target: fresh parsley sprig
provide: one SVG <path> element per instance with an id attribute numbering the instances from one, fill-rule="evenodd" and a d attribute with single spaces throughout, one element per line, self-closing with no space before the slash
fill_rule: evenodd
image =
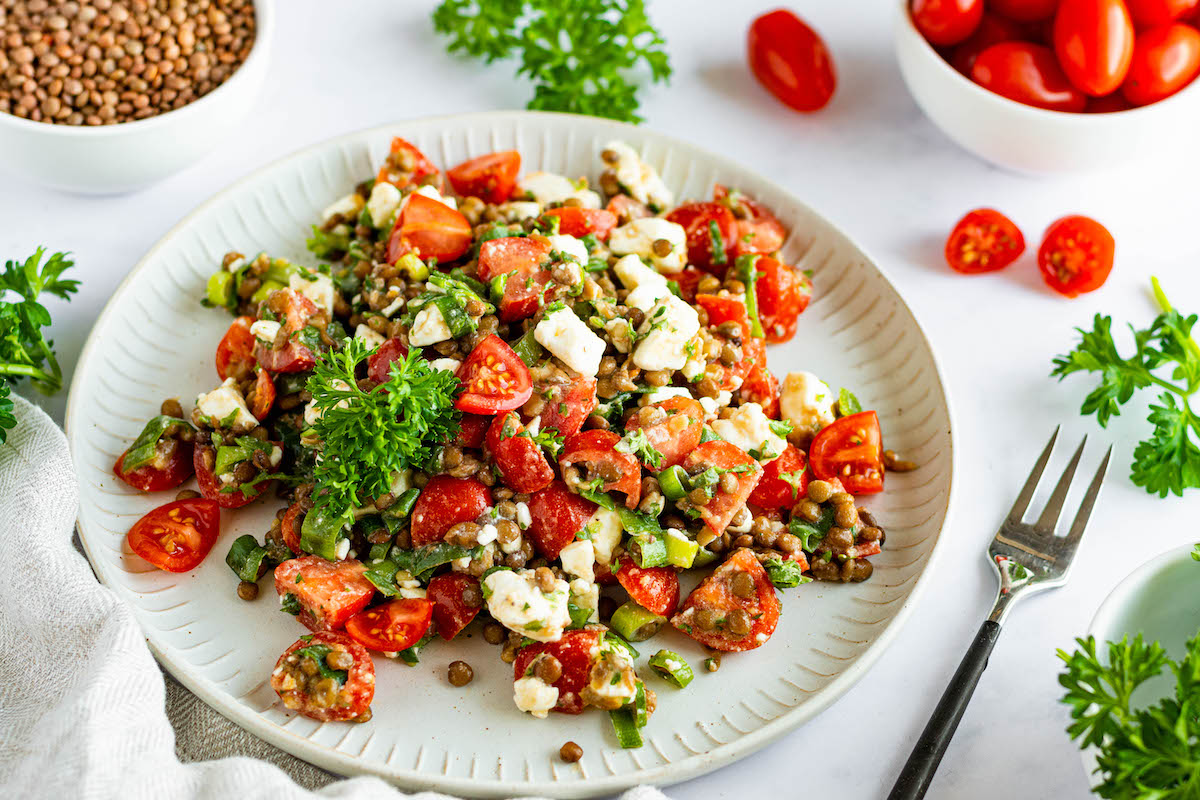
<path id="1" fill-rule="evenodd" d="M 453 372 L 435 369 L 413 348 L 404 359 L 392 362 L 389 380 L 367 392 L 357 386 L 356 369 L 373 351 L 360 339 L 350 338 L 341 347 L 319 355 L 307 387 L 321 416 L 312 427 L 321 445 L 314 469 L 316 505 L 331 517 L 352 520 L 353 509 L 390 491 L 396 473 L 411 468 L 434 469 L 443 444 L 457 436 L 461 414 L 453 406 L 459 387 Z"/>
<path id="2" fill-rule="evenodd" d="M 672 73 L 664 41 L 647 16 L 643 0 L 443 0 L 433 13 L 434 30 L 449 37 L 448 49 L 490 62 L 515 56 L 520 61 L 518 75 L 526 75 L 535 86 L 535 94 L 528 104 L 530 109 L 571 112 L 639 123 L 638 86 L 630 77 L 644 64 L 653 82 L 666 81 Z"/>
<path id="3" fill-rule="evenodd" d="M 49 312 L 38 300 L 44 293 L 67 300 L 78 290 L 79 281 L 61 277 L 74 263 L 67 253 L 55 253 L 43 264 L 44 248 L 39 248 L 25 262 L 7 261 L 0 277 L 0 443 L 6 442 L 7 432 L 16 426 L 11 390 L 11 385 L 22 378 L 29 378 L 34 387 L 48 395 L 62 389 L 62 372 L 53 349 L 53 342 L 45 337 L 44 329 L 52 323 Z M 20 299 L 9 300 L 4 298 L 14 294 Z"/>
<path id="4" fill-rule="evenodd" d="M 1077 329 L 1081 337 L 1079 344 L 1070 352 L 1055 358 L 1052 375 L 1061 379 L 1078 372 L 1096 373 L 1100 382 L 1085 398 L 1081 410 L 1084 415 L 1094 414 L 1103 428 L 1139 390 L 1152 387 L 1159 388 L 1158 403 L 1150 405 L 1149 421 L 1153 429 L 1151 436 L 1139 443 L 1134 452 L 1131 476 L 1133 483 L 1163 497 L 1170 493 L 1182 495 L 1184 489 L 1200 487 L 1200 418 L 1188 403 L 1200 386 L 1200 348 L 1191 335 L 1198 316 L 1185 316 L 1172 307 L 1157 280 L 1152 278 L 1155 296 L 1163 312 L 1146 329 L 1131 327 L 1136 352 L 1127 357 L 1121 355 L 1113 339 L 1111 318 L 1096 314 L 1091 330 Z"/>

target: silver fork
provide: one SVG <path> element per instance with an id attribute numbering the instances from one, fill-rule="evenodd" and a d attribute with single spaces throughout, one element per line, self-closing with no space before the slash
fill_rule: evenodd
<path id="1" fill-rule="evenodd" d="M 1055 529 L 1086 443 L 1086 435 L 1080 443 L 1037 521 L 1029 525 L 1023 519 L 1053 450 L 1059 432 L 1056 428 L 1009 513 L 989 547 L 988 554 L 1001 582 L 992 612 L 980 628 L 920 737 L 889 796 L 889 800 L 917 800 L 924 796 L 985 668 L 1004 621 L 1013 603 L 1019 598 L 1064 585 L 1073 559 L 1099 494 L 1112 454 L 1110 445 L 1065 536 L 1056 536 Z"/>

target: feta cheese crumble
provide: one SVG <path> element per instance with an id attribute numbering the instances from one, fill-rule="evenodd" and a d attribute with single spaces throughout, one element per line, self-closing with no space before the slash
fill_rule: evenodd
<path id="1" fill-rule="evenodd" d="M 452 338 L 452 333 L 445 320 L 440 309 L 434 304 L 429 304 L 420 310 L 416 315 L 409 333 L 409 339 L 410 345 L 417 347 L 429 346 Z"/>
<path id="2" fill-rule="evenodd" d="M 536 326 L 534 334 L 536 341 L 557 357 L 571 369 L 587 377 L 594 377 L 597 373 L 604 353 L 605 343 L 590 330 L 570 309 L 562 308 L 548 315 Z"/>
<path id="3" fill-rule="evenodd" d="M 577 198 L 585 208 L 601 208 L 600 196 L 596 192 L 586 188 L 586 181 L 581 181 L 582 187 L 563 176 L 539 171 L 528 174 L 521 178 L 514 193 L 517 197 L 528 196 L 543 207 L 553 203 L 561 203 L 571 198 Z"/>
<path id="4" fill-rule="evenodd" d="M 688 360 L 687 344 L 699 331 L 699 320 L 696 310 L 689 303 L 671 294 L 660 299 L 646 314 L 646 318 L 638 332 L 639 342 L 632 356 L 635 365 L 646 371 L 673 370 L 681 369 Z"/>
<path id="5" fill-rule="evenodd" d="M 834 408 L 837 398 L 835 393 L 813 373 L 801 371 L 788 374 L 782 384 L 780 394 L 780 405 L 781 417 L 791 421 L 795 430 L 815 433 L 835 420 Z"/>
<path id="6" fill-rule="evenodd" d="M 200 413 L 210 418 L 216 427 L 229 418 L 231 429 L 235 431 L 248 431 L 258 426 L 258 422 L 246 405 L 244 397 L 237 387 L 237 382 L 232 378 L 227 378 L 221 386 L 205 394 L 197 395 L 196 405 Z"/>
<path id="7" fill-rule="evenodd" d="M 559 694 L 558 688 L 547 684 L 535 676 L 530 676 L 517 679 L 514 683 L 514 701 L 519 711 L 528 712 L 535 717 L 543 719 L 547 717 L 548 712 L 556 706 Z"/>
<path id="8" fill-rule="evenodd" d="M 539 587 L 533 570 L 499 570 L 488 575 L 482 584 L 489 613 L 506 628 L 532 639 L 545 642 L 560 640 L 564 629 L 571 623 L 568 608 L 569 587 L 566 581 L 556 578 L 551 592 L 543 593 Z"/>
<path id="9" fill-rule="evenodd" d="M 322 273 L 293 273 L 289 279 L 289 287 L 311 300 L 318 309 L 332 313 L 334 304 L 335 290 L 331 277 Z"/>
<path id="10" fill-rule="evenodd" d="M 611 251 L 617 255 L 635 254 L 650 261 L 660 272 L 672 274 L 682 271 L 686 265 L 687 257 L 686 231 L 681 225 L 658 217 L 646 217 L 634 220 L 613 230 L 607 244 Z M 670 243 L 670 250 L 664 255 L 658 255 L 654 246 L 659 239 Z"/>
<path id="11" fill-rule="evenodd" d="M 781 456 L 787 445 L 786 439 L 773 431 L 770 426 L 771 420 L 767 417 L 758 403 L 747 403 L 735 409 L 729 418 L 713 420 L 711 427 L 717 435 L 748 453 L 753 451 L 761 463 L 768 463 Z"/>

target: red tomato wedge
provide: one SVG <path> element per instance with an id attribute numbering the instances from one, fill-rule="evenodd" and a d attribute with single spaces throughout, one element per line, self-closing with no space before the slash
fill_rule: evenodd
<path id="1" fill-rule="evenodd" d="M 275 385 L 269 373 L 265 369 L 259 371 L 252 397 L 251 410 L 254 416 L 261 421 L 266 418 L 274 404 L 276 393 Z"/>
<path id="2" fill-rule="evenodd" d="M 877 493 L 883 491 L 884 479 L 883 452 L 879 422 L 875 411 L 864 411 L 837 420 L 824 428 L 816 435 L 809 449 L 809 459 L 814 476 L 823 480 L 839 479 L 847 492 L 856 495 Z"/>
<path id="3" fill-rule="evenodd" d="M 421 639 L 430 626 L 434 604 L 431 600 L 420 598 L 400 598 L 363 610 L 348 619 L 345 628 L 348 635 L 368 649 L 389 653 L 407 649 Z"/>
<path id="4" fill-rule="evenodd" d="M 215 461 L 215 448 L 209 445 L 194 446 L 193 463 L 199 490 L 204 497 L 216 501 L 221 508 L 240 508 L 256 500 L 274 484 L 274 480 L 263 481 L 257 484 L 249 491 L 240 490 L 228 492 L 222 490 L 228 486 L 220 482 L 213 472 L 213 465 Z"/>
<path id="5" fill-rule="evenodd" d="M 294 596 L 300 607 L 298 620 L 312 631 L 339 630 L 344 627 L 349 619 L 367 606 L 375 592 L 375 587 L 364 575 L 365 565 L 354 559 L 331 562 L 318 556 L 307 555 L 279 563 L 274 572 L 275 589 L 281 598 L 289 594 Z"/>
<path id="6" fill-rule="evenodd" d="M 611 198 L 605 209 L 616 217 L 618 225 L 625 224 L 635 219 L 649 217 L 654 215 L 648 206 L 625 194 L 618 194 Z"/>
<path id="7" fill-rule="evenodd" d="M 912 0 L 911 13 L 914 24 L 927 41 L 939 47 L 944 47 L 958 44 L 968 38 L 975 30 L 982 18 L 984 7 L 984 0 Z"/>
<path id="8" fill-rule="evenodd" d="M 551 271 L 546 267 L 548 263 L 549 245 L 541 240 L 534 240 L 524 237 L 505 237 L 489 240 L 481 245 L 478 262 L 478 279 L 487 282 L 500 275 L 508 275 L 502 296 L 498 304 L 499 315 L 502 321 L 513 322 L 532 316 L 538 309 L 541 302 L 551 302 L 557 291 L 552 287 Z"/>
<path id="9" fill-rule="evenodd" d="M 562 480 L 556 480 L 548 486 L 532 494 L 529 504 L 531 523 L 526 533 L 536 551 L 546 558 L 552 560 L 558 558 L 562 548 L 574 541 L 578 533 L 582 531 L 593 515 L 597 507 L 594 503 L 570 492 Z"/>
<path id="10" fill-rule="evenodd" d="M 1056 221 L 1047 229 L 1038 252 L 1038 264 L 1046 284 L 1059 293 L 1072 298 L 1099 288 L 1103 285 L 1112 269 L 1115 251 L 1115 241 L 1107 229 L 1095 220 L 1082 216 L 1067 216 Z"/>
<path id="11" fill-rule="evenodd" d="M 680 272 L 674 274 L 667 279 L 673 281 L 679 288 L 680 296 L 690 304 L 694 303 L 699 282 L 708 274 L 692 266 L 687 266 Z"/>
<path id="12" fill-rule="evenodd" d="M 662 456 L 661 463 L 657 465 L 646 463 L 647 468 L 658 471 L 681 463 L 698 444 L 703 433 L 705 414 L 701 403 L 691 398 L 673 397 L 652 405 L 666 413 L 666 419 L 656 424 L 644 427 L 640 413 L 633 413 L 626 425 L 626 431 L 643 430 L 647 440 Z"/>
<path id="13" fill-rule="evenodd" d="M 481 607 L 482 596 L 478 578 L 461 573 L 449 572 L 430 579 L 427 589 L 427 599 L 433 603 L 432 616 L 438 634 L 447 641 L 452 639 L 459 633 L 476 617 Z"/>
<path id="14" fill-rule="evenodd" d="M 522 407 L 532 394 L 531 378 L 527 367 L 503 339 L 493 334 L 484 338 L 471 352 L 467 359 L 458 369 L 457 376 L 464 389 L 455 402 L 455 407 L 464 412 L 476 414 L 493 414 Z"/>
<path id="15" fill-rule="evenodd" d="M 394 265 L 403 254 L 414 253 L 423 260 L 433 258 L 440 264 L 449 263 L 461 257 L 469 250 L 473 240 L 473 232 L 467 219 L 459 212 L 443 203 L 420 194 L 413 193 L 406 197 L 387 244 L 387 261 Z"/>
<path id="16" fill-rule="evenodd" d="M 690 453 L 683 462 L 683 468 L 691 474 L 696 474 L 710 467 L 726 470 L 737 468 L 747 468 L 745 472 L 735 473 L 738 483 L 737 490 L 731 494 L 718 489 L 707 505 L 700 507 L 701 517 L 712 532 L 719 536 L 723 533 L 736 512 L 744 505 L 762 477 L 762 469 L 755 460 L 735 445 L 721 440 L 716 440 L 702 443 Z"/>
<path id="17" fill-rule="evenodd" d="M 1012 263 L 1024 252 L 1025 246 L 1024 238 L 1019 228 L 1000 212 L 985 207 L 969 212 L 955 225 L 946 242 L 945 257 L 949 266 L 956 271 L 967 274 L 975 274 L 999 270 Z"/>
<path id="18" fill-rule="evenodd" d="M 752 336 L 746 307 L 740 300 L 733 297 L 701 294 L 696 296 L 696 304 L 705 309 L 709 316 L 710 336 L 724 343 L 728 338 L 715 331 L 721 324 L 730 321 L 737 322 L 742 329 L 743 358 L 735 364 L 727 366 L 719 362 L 710 363 L 705 371 L 716 383 L 719 390 L 733 392 L 741 386 L 756 363 L 765 360 L 765 347 L 764 340 Z"/>
<path id="19" fill-rule="evenodd" d="M 680 588 L 677 572 L 671 567 L 640 568 L 630 558 L 622 558 L 618 563 L 616 574 L 617 580 L 635 602 L 650 611 L 660 616 L 669 617 L 674 614 L 679 604 Z"/>
<path id="20" fill-rule="evenodd" d="M 505 485 L 517 492 L 532 493 L 549 486 L 555 477 L 554 471 L 539 445 L 528 434 L 516 413 L 508 412 L 496 416 L 486 435 L 486 446 Z"/>
<path id="21" fill-rule="evenodd" d="M 617 217 L 613 212 L 602 209 L 592 209 L 577 207 L 563 206 L 545 211 L 542 216 L 543 221 L 556 216 L 559 220 L 559 233 L 580 238 L 593 233 L 599 241 L 607 241 L 612 229 L 617 226 Z"/>
<path id="22" fill-rule="evenodd" d="M 460 195 L 477 197 L 487 203 L 496 204 L 502 203 L 509 199 L 516 184 L 521 162 L 520 154 L 516 151 L 511 150 L 492 153 L 466 161 L 448 170 L 447 176 L 456 193 Z"/>
<path id="23" fill-rule="evenodd" d="M 1052 18 L 1059 4 L 1059 0 L 987 0 L 986 4 L 989 10 L 985 15 L 985 19 L 992 12 L 1009 20 L 1026 23 L 1043 21 Z"/>
<path id="24" fill-rule="evenodd" d="M 1104 96 L 1118 89 L 1126 78 L 1133 57 L 1135 32 L 1130 14 L 1122 0 L 1061 0 L 1054 21 L 1053 35 L 1054 49 L 1058 61 L 1069 80 L 1081 91 L 1092 96 Z"/>
<path id="25" fill-rule="evenodd" d="M 760 84 L 786 105 L 798 111 L 809 112 L 823 108 L 833 96 L 836 86 L 836 78 L 833 60 L 825 43 L 815 31 L 792 12 L 786 9 L 779 9 L 757 17 L 750 26 L 747 43 L 748 58 L 751 70 Z"/>
<path id="26" fill-rule="evenodd" d="M 1026 38 L 1026 31 L 1024 26 L 1010 18 L 987 11 L 976 29 L 966 40 L 955 46 L 948 61 L 960 72 L 970 78 L 972 68 L 978 55 L 991 46 L 1010 41 L 1019 41 Z M 1058 0 L 1051 0 L 1056 4 Z"/>
<path id="27" fill-rule="evenodd" d="M 701 644 L 719 651 L 734 652 L 754 649 L 766 643 L 776 628 L 781 610 L 774 586 L 750 549 L 742 548 L 737 550 L 719 567 L 699 584 L 684 602 L 681 611 L 671 619 L 672 625 Z M 732 583 L 736 575 L 744 572 L 752 578 L 756 590 L 749 598 L 742 598 L 732 592 Z M 712 617 L 715 611 L 715 626 L 706 629 L 700 625 L 701 612 L 710 612 L 703 616 Z M 748 620 L 747 633 L 738 633 L 731 629 Z"/>
<path id="28" fill-rule="evenodd" d="M 978 55 L 974 62 L 971 73 L 972 80 L 990 91 L 1020 103 L 1050 110 L 1073 112 L 1083 111 L 1087 103 L 1087 96 L 1069 81 L 1061 69 L 1053 51 L 1044 46 L 1023 42 L 1004 42 L 988 48 Z"/>
<path id="29" fill-rule="evenodd" d="M 294 555 L 298 556 L 303 554 L 300 544 L 302 523 L 305 512 L 302 505 L 297 502 L 290 505 L 281 521 L 281 535 L 284 542 Z"/>
<path id="30" fill-rule="evenodd" d="M 789 444 L 782 455 L 764 466 L 762 478 L 749 497 L 749 502 L 764 509 L 777 509 L 790 508 L 805 497 L 808 481 L 807 460 L 803 452 Z"/>
<path id="31" fill-rule="evenodd" d="M 584 422 L 597 405 L 597 382 L 595 378 L 579 376 L 572 379 L 569 383 L 539 384 L 536 388 L 536 393 L 545 399 L 545 405 L 539 414 L 541 431 L 552 428 L 565 437 L 580 431 Z"/>
<path id="32" fill-rule="evenodd" d="M 730 264 L 737 220 L 727 206 L 714 202 L 695 202 L 681 205 L 667 214 L 665 218 L 682 226 L 687 234 L 688 263 L 719 277 L 723 277 Z"/>
<path id="33" fill-rule="evenodd" d="M 778 380 L 772 372 L 768 369 L 765 358 L 756 360 L 739 390 L 739 396 L 743 402 L 753 402 L 759 404 L 768 418 L 779 419 L 780 415 L 780 385 Z"/>
<path id="34" fill-rule="evenodd" d="M 759 274 L 756 284 L 759 320 L 768 343 L 780 343 L 788 341 L 795 335 L 798 317 L 807 307 L 812 297 L 812 282 L 807 276 L 790 266 L 763 255 L 756 262 L 756 268 Z"/>
<path id="35" fill-rule="evenodd" d="M 340 721 L 351 720 L 368 713 L 375 689 L 375 671 L 369 654 L 363 647 L 345 634 L 336 632 L 317 632 L 295 641 L 281 656 L 271 674 L 271 685 L 288 709 L 318 721 Z M 300 668 L 299 663 L 290 660 L 295 652 L 314 646 L 328 647 L 331 653 L 343 651 L 350 654 L 353 659 L 345 680 L 338 689 L 333 704 L 318 704 L 310 692 L 301 687 L 294 673 Z"/>
<path id="36" fill-rule="evenodd" d="M 137 521 L 127 534 L 127 541 L 132 551 L 155 567 L 170 572 L 187 572 L 198 566 L 210 552 L 219 535 L 220 519 L 219 507 L 213 500 L 191 499 L 172 502 L 154 509 Z"/>
<path id="37" fill-rule="evenodd" d="M 584 709 L 582 691 L 589 681 L 593 651 L 599 648 L 602 633 L 598 630 L 566 630 L 559 641 L 554 642 L 530 644 L 518 650 L 514 666 L 514 681 L 525 677 L 535 659 L 544 653 L 555 658 L 561 666 L 561 676 L 551 684 L 559 690 L 557 703 L 553 711 L 570 714 L 580 714 Z"/>
<path id="38" fill-rule="evenodd" d="M 456 478 L 446 475 L 438 475 L 431 478 L 420 494 L 413 508 L 411 519 L 411 537 L 413 546 L 417 547 L 441 541 L 450 528 L 462 522 L 472 522 L 493 505 L 489 488 L 473 478 Z"/>
<path id="39" fill-rule="evenodd" d="M 242 316 L 235 319 L 218 345 L 215 358 L 216 371 L 222 381 L 232 376 L 240 381 L 250 376 L 257 362 L 254 356 L 257 340 L 249 330 L 255 319 L 248 316 Z"/>
<path id="40" fill-rule="evenodd" d="M 1120 91 L 1125 99 L 1134 106 L 1142 106 L 1157 102 L 1170 96 L 1192 82 L 1200 71 L 1200 31 L 1186 24 L 1176 23 L 1147 30 L 1137 35 L 1131 67 Z"/>
<path id="41" fill-rule="evenodd" d="M 1126 5 L 1134 23 L 1141 30 L 1164 25 L 1183 19 L 1197 10 L 1200 5 L 1200 0 L 1126 0 Z"/>
<path id="42" fill-rule="evenodd" d="M 127 473 L 123 472 L 125 458 L 128 451 L 121 455 L 114 466 L 113 473 L 128 485 L 141 491 L 152 492 L 174 488 L 185 482 L 194 472 L 193 457 L 194 443 L 171 439 L 173 443 L 169 453 L 163 451 L 164 443 L 159 442 L 158 458 L 154 461 L 137 468 Z"/>
<path id="43" fill-rule="evenodd" d="M 294 335 L 305 327 L 312 316 L 317 313 L 317 307 L 310 299 L 290 288 L 284 288 L 272 294 L 272 302 L 284 306 L 282 326 L 287 338 L 285 343 L 281 349 L 276 349 L 274 345 L 258 342 L 254 345 L 254 355 L 259 365 L 264 369 L 279 373 L 291 373 L 311 370 L 315 363 L 314 355 L 308 347 L 295 340 Z"/>
<path id="44" fill-rule="evenodd" d="M 399 339 L 389 338 L 382 343 L 375 352 L 368 357 L 367 361 L 368 367 L 367 372 L 370 379 L 379 384 L 387 382 L 390 378 L 391 367 L 392 363 L 403 360 L 407 357 L 408 349 Z"/>
<path id="45" fill-rule="evenodd" d="M 394 137 L 391 143 L 389 155 L 377 175 L 376 181 L 389 183 L 402 189 L 410 185 L 418 185 L 424 183 L 431 183 L 441 190 L 443 184 L 438 170 L 432 163 L 415 145 L 400 137 Z"/>
<path id="46" fill-rule="evenodd" d="M 721 184 L 715 184 L 713 200 L 727 206 L 737 219 L 734 231 L 733 256 L 751 253 L 770 254 L 780 249 L 786 239 L 787 231 L 780 221 L 764 206 L 736 190 L 731 191 Z"/>
<path id="47" fill-rule="evenodd" d="M 460 423 L 460 429 L 454 443 L 459 447 L 474 448 L 480 448 L 484 443 L 487 431 L 493 420 L 492 416 L 464 413 Z"/>
<path id="48" fill-rule="evenodd" d="M 613 480 L 605 481 L 600 488 L 601 492 L 619 491 L 626 494 L 626 506 L 631 509 L 637 507 L 641 494 L 641 466 L 637 458 L 630 454 L 619 452 L 614 449 L 621 437 L 614 432 L 605 430 L 587 430 L 575 434 L 567 439 L 559 459 L 560 470 L 575 463 L 585 466 L 588 472 L 602 476 L 607 472 L 615 476 Z"/>

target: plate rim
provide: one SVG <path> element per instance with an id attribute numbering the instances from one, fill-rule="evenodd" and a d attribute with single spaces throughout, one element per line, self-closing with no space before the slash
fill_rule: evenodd
<path id="1" fill-rule="evenodd" d="M 160 251 L 200 215 L 246 185 L 292 161 L 351 141 L 393 135 L 406 124 L 436 125 L 495 124 L 525 120 L 556 119 L 608 126 L 617 131 L 626 130 L 658 137 L 664 145 L 685 145 L 709 162 L 746 174 L 789 198 L 844 239 L 883 279 L 909 317 L 927 348 L 942 401 L 946 405 L 949 471 L 943 520 L 924 567 L 899 608 L 876 638 L 844 672 L 804 702 L 757 728 L 711 750 L 669 763 L 619 774 L 565 783 L 541 781 L 529 782 L 429 775 L 409 769 L 378 769 L 365 765 L 361 760 L 292 733 L 241 704 L 161 651 L 152 632 L 138 625 L 154 657 L 170 675 L 217 712 L 245 730 L 292 755 L 340 776 L 375 776 L 410 790 L 448 792 L 479 797 L 525 796 L 532 793 L 557 797 L 591 797 L 643 784 L 668 785 L 695 778 L 731 764 L 768 745 L 821 713 L 855 686 L 893 644 L 927 586 L 944 546 L 944 534 L 952 523 L 956 506 L 959 451 L 955 446 L 956 415 L 940 358 L 919 319 L 883 266 L 860 243 L 786 187 L 731 158 L 674 135 L 609 119 L 556 112 L 510 110 L 469 112 L 415 117 L 357 129 L 310 143 L 242 175 L 194 207 L 160 237 L 121 280 L 97 316 L 75 364 L 85 363 L 97 346 L 96 332 L 116 311 L 117 302 L 148 267 Z M 69 388 L 63 428 L 74 456 L 77 428 L 82 427 L 81 402 L 76 390 L 85 371 L 76 368 Z M 102 566 L 98 566 L 77 517 L 76 526 L 83 549 L 100 583 L 113 590 Z"/>

